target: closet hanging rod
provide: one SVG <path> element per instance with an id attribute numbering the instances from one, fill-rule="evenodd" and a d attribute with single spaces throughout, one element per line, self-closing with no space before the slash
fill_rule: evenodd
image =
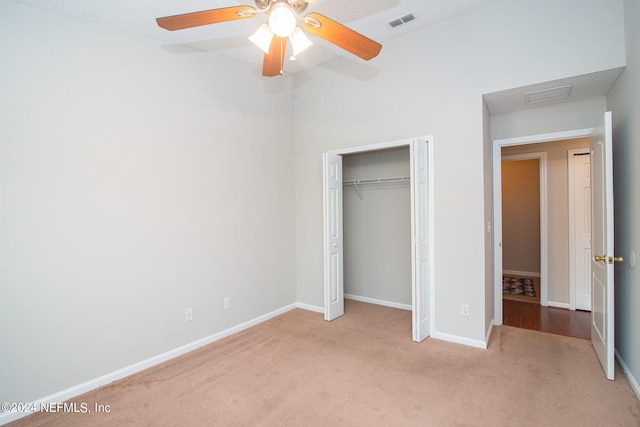
<path id="1" fill-rule="evenodd" d="M 406 182 L 410 181 L 410 176 L 403 176 L 401 177 L 379 178 L 351 180 L 343 181 L 343 185 L 353 185 L 372 184 L 387 183 L 402 182 Z"/>

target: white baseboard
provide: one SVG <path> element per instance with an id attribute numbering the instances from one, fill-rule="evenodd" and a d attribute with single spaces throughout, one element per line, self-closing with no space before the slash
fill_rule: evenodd
<path id="1" fill-rule="evenodd" d="M 507 270 L 503 270 L 503 275 L 521 276 L 530 277 L 540 277 L 540 273 L 538 272 L 527 272 L 523 271 Z"/>
<path id="2" fill-rule="evenodd" d="M 489 341 L 476 340 L 440 332 L 435 332 L 431 334 L 431 337 L 437 339 L 465 345 L 482 349 L 487 349 L 487 342 Z"/>
<path id="3" fill-rule="evenodd" d="M 551 307 L 561 308 L 566 309 L 570 309 L 570 304 L 551 301 L 547 301 L 547 305 Z"/>
<path id="4" fill-rule="evenodd" d="M 617 350 L 615 352 L 616 358 L 621 366 L 628 381 L 632 389 L 636 395 L 639 400 L 640 398 L 640 385 L 636 379 L 633 375 L 625 362 Z"/>
<path id="5" fill-rule="evenodd" d="M 344 294 L 344 298 L 347 299 L 374 304 L 395 308 L 412 311 L 412 306 L 409 304 L 405 304 L 382 300 L 366 297 L 359 296 L 350 294 Z"/>
<path id="6" fill-rule="evenodd" d="M 295 307 L 306 310 L 320 313 L 324 313 L 324 308 L 319 306 L 316 306 L 298 302 Z"/>
<path id="7" fill-rule="evenodd" d="M 261 323 L 295 308 L 300 304 L 293 303 L 225 330 L 203 338 L 177 348 L 117 370 L 112 372 L 34 401 L 28 407 L 38 408 L 45 404 L 63 402 L 118 380 L 134 374 L 214 342 Z M 31 414 L 31 412 L 0 412 L 0 426 Z"/>

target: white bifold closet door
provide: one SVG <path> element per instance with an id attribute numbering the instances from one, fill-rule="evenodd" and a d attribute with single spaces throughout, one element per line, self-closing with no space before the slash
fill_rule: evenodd
<path id="1" fill-rule="evenodd" d="M 326 153 L 323 156 L 323 164 L 324 176 L 323 182 L 324 214 L 324 265 L 325 285 L 324 290 L 325 320 L 331 321 L 344 314 L 344 288 L 343 265 L 343 202 L 342 179 L 342 156 L 334 154 Z"/>
<path id="2" fill-rule="evenodd" d="M 427 141 L 420 139 L 413 139 L 411 146 L 411 184 L 412 242 L 412 273 L 413 291 L 412 295 L 413 341 L 422 342 L 430 333 L 430 325 L 429 306 L 430 300 L 429 277 L 429 224 L 428 220 L 429 204 L 429 172 L 428 167 L 429 163 Z"/>

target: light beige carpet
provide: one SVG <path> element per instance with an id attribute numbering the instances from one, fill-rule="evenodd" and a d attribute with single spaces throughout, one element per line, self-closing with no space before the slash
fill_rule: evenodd
<path id="1" fill-rule="evenodd" d="M 111 405 L 109 414 L 38 414 L 16 421 L 15 425 L 79 426 L 170 425 L 209 426 L 510 426 L 640 426 L 640 405 L 623 374 L 618 369 L 615 382 L 606 380 L 589 341 L 503 326 L 494 329 L 488 351 L 432 339 L 419 344 L 411 342 L 411 312 L 346 300 L 346 315 L 332 322 L 325 322 L 320 314 L 297 309 L 252 328 L 173 360 L 74 399 L 78 403 Z"/>

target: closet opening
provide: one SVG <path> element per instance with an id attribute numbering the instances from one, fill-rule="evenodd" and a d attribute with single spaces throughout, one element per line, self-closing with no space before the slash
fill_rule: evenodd
<path id="1" fill-rule="evenodd" d="M 344 243 L 344 297 L 348 299 L 407 310 L 411 311 L 411 232 L 410 157 L 409 146 L 362 153 L 356 153 L 343 156 L 343 221 Z"/>
<path id="2" fill-rule="evenodd" d="M 325 153 L 323 157 L 324 265 L 325 320 L 330 321 L 345 314 L 345 299 L 403 309 L 411 311 L 412 340 L 419 342 L 431 334 L 433 310 L 433 200 L 432 136 L 353 148 Z"/>

